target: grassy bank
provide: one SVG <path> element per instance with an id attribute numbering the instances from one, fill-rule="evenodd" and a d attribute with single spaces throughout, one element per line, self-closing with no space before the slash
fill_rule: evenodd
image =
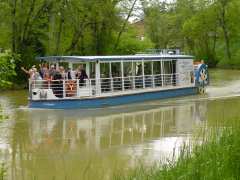
<path id="1" fill-rule="evenodd" d="M 186 147 L 182 148 L 179 158 L 177 162 L 169 162 L 169 164 L 160 167 L 158 166 L 152 167 L 151 169 L 141 168 L 136 169 L 127 175 L 121 175 L 116 177 L 115 179 L 144 180 L 162 180 L 160 179 L 166 180 L 170 179 L 171 180 L 179 179 L 183 180 L 196 179 L 204 179 L 208 180 L 217 179 L 215 180 L 226 179 L 231 180 L 236 179 L 240 179 L 240 126 L 234 123 L 230 126 L 223 128 L 219 128 L 209 134 L 205 137 L 209 137 L 204 139 L 202 145 L 193 145 L 193 147 Z"/>

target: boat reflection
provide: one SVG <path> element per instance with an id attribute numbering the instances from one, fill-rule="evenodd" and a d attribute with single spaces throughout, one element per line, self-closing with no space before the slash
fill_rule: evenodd
<path id="1" fill-rule="evenodd" d="M 80 112 L 68 111 L 47 111 L 31 112 L 29 113 L 30 135 L 32 141 L 32 145 L 35 146 L 47 144 L 48 147 L 51 148 L 50 144 L 58 144 L 59 148 L 64 147 L 70 150 L 78 147 L 99 150 L 123 145 L 143 143 L 145 141 L 157 139 L 163 137 L 176 137 L 191 134 L 193 128 L 202 123 L 205 119 L 204 115 L 207 107 L 204 102 L 194 102 L 192 103 L 162 107 L 156 107 L 152 109 L 144 109 L 140 111 L 112 113 L 109 113 L 105 115 L 101 114 L 102 110 L 107 111 L 107 109 L 103 109 L 90 116 L 83 116 L 84 111 Z"/>
<path id="2" fill-rule="evenodd" d="M 97 110 L 85 111 L 33 110 L 19 112 L 14 116 L 18 116 L 12 129 L 12 134 L 9 142 L 11 150 L 9 159 L 10 167 L 8 174 L 10 175 L 9 179 L 65 179 L 97 179 L 110 179 L 114 173 L 139 165 L 139 160 L 150 164 L 155 161 L 159 161 L 162 157 L 170 155 L 174 148 L 181 145 L 185 139 L 191 135 L 195 128 L 204 125 L 207 106 L 207 102 L 190 102 L 183 104 L 176 104 L 162 106 L 151 104 L 146 104 L 140 107 L 129 106 L 119 107 L 113 109 L 109 108 Z"/>

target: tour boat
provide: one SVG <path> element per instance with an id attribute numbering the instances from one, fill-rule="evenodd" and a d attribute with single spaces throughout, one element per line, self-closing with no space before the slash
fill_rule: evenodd
<path id="1" fill-rule="evenodd" d="M 81 63 L 88 77 L 84 79 L 67 79 L 67 78 L 55 80 L 29 80 L 29 108 L 36 108 L 58 109 L 91 108 L 99 108 L 107 106 L 112 106 L 154 100 L 177 97 L 181 96 L 194 95 L 200 93 L 204 93 L 205 87 L 209 82 L 208 69 L 207 65 L 202 62 L 195 64 L 193 56 L 181 54 L 178 50 L 162 50 L 157 53 L 147 54 L 128 55 L 118 56 L 59 56 L 37 57 L 36 59 L 42 62 L 46 62 L 56 67 L 63 66 L 69 70 L 69 73 L 74 75 L 74 71 Z"/>

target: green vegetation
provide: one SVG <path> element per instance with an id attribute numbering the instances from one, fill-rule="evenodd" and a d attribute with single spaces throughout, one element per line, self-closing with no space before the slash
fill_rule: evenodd
<path id="1" fill-rule="evenodd" d="M 2 0 L 0 3 L 0 49 L 11 49 L 14 54 L 19 54 L 21 60 L 16 63 L 17 81 L 20 82 L 27 77 L 20 69 L 22 66 L 29 67 L 35 63 L 33 59 L 37 56 L 50 55 L 97 55 L 120 54 L 134 54 L 140 51 L 143 51 L 148 48 L 152 48 L 152 44 L 147 37 L 142 41 L 136 38 L 137 35 L 134 27 L 130 26 L 129 21 L 135 8 L 137 0 L 104 0 L 100 1 L 92 0 L 32 0 L 28 1 L 12 0 Z"/>
<path id="2" fill-rule="evenodd" d="M 180 179 L 184 180 L 191 179 L 240 179 L 240 152 L 240 140 L 239 136 L 240 130 L 239 122 L 229 123 L 228 121 L 224 128 L 212 128 L 210 132 L 206 133 L 203 139 L 201 139 L 201 145 L 185 146 L 182 148 L 178 159 L 176 162 L 172 161 L 169 161 L 169 164 L 161 166 L 156 166 L 150 169 L 142 167 L 135 170 L 129 174 L 122 177 L 118 175 L 116 179 L 124 179 L 145 180 L 149 179 L 153 180 L 162 179 L 166 180 L 171 179 L 171 180 Z"/>
<path id="3" fill-rule="evenodd" d="M 19 83 L 23 82 L 26 77 L 20 69 L 22 66 L 26 67 L 30 67 L 35 63 L 33 57 L 47 55 L 90 55 L 125 54 L 134 54 L 138 52 L 142 52 L 150 48 L 179 48 L 187 53 L 195 55 L 197 59 L 204 59 L 212 67 L 218 66 L 223 67 L 240 68 L 240 24 L 237 22 L 240 15 L 240 0 L 203 0 L 205 1 L 193 0 L 160 1 L 138 0 L 104 0 L 100 1 L 92 0 L 31 0 L 27 1 L 19 0 L 0 0 L 0 49 L 11 49 L 12 54 L 19 54 L 20 60 L 15 62 L 16 64 L 15 69 L 18 75 L 14 78 Z M 142 19 L 143 24 L 142 28 L 130 23 L 130 20 L 134 18 L 134 14 L 138 14 L 138 19 Z"/>
<path id="4" fill-rule="evenodd" d="M 5 51 L 4 53 L 0 53 L 0 89 L 8 88 L 12 86 L 12 82 L 11 82 L 14 76 L 16 75 L 15 70 L 15 61 L 13 56 L 11 52 L 9 51 Z"/>
<path id="5" fill-rule="evenodd" d="M 240 44 L 240 25 L 238 21 L 240 14 L 240 0 L 206 0 L 202 1 L 196 0 L 177 0 L 176 2 L 171 3 L 152 1 L 155 3 L 145 3 L 144 7 L 145 17 L 145 22 L 147 26 L 148 35 L 154 43 L 156 48 L 178 47 L 188 53 L 195 55 L 199 59 L 205 59 L 209 65 L 213 67 L 217 65 L 223 67 L 240 68 L 240 54 L 239 50 Z"/>

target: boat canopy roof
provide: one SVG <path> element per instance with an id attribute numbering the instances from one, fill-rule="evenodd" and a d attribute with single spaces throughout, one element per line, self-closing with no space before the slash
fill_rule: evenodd
<path id="1" fill-rule="evenodd" d="M 188 55 L 172 55 L 168 54 L 160 55 L 146 55 L 142 54 L 140 55 L 126 55 L 102 56 L 53 56 L 39 57 L 35 58 L 38 60 L 50 62 L 73 62 L 71 63 L 78 62 L 94 62 L 98 61 L 103 62 L 125 61 L 141 61 L 139 60 L 150 61 L 155 60 L 155 61 L 159 60 L 163 60 L 176 59 L 176 60 L 181 59 L 187 59 L 191 60 L 195 57 Z"/>

